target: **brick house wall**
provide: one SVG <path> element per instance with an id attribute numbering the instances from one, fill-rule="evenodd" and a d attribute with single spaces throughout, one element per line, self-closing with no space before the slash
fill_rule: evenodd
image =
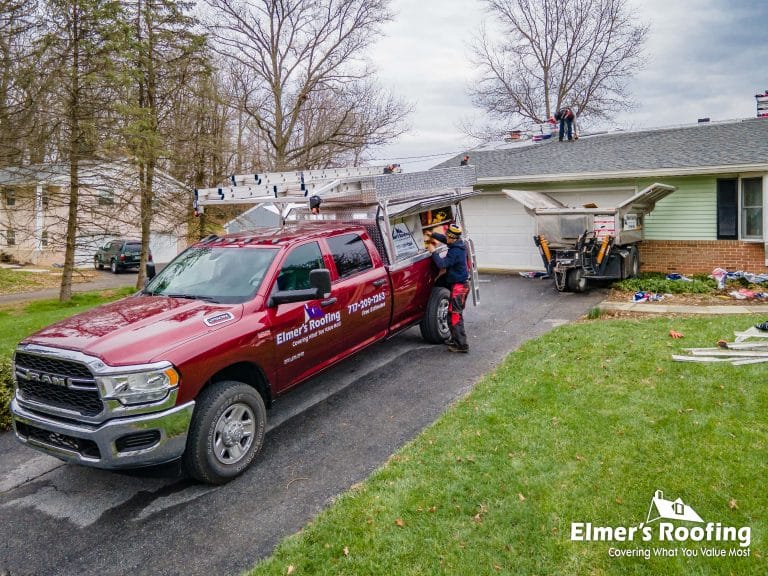
<path id="1" fill-rule="evenodd" d="M 768 272 L 765 262 L 764 247 L 762 243 L 750 243 L 734 240 L 719 240 L 715 241 L 697 240 L 680 241 L 670 240 L 644 240 L 639 245 L 642 272 L 675 272 L 685 274 L 710 274 L 714 268 L 723 268 L 729 271 L 744 271 L 758 274 Z"/>

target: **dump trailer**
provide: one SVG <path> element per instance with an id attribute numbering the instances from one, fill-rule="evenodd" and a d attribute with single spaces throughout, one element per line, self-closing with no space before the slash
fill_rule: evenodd
<path id="1" fill-rule="evenodd" d="M 558 291 L 585 292 L 589 280 L 615 280 L 633 277 L 639 274 L 640 260 L 638 244 L 642 239 L 645 218 L 653 209 L 656 203 L 673 192 L 675 187 L 658 183 L 654 183 L 615 207 L 603 208 L 590 204 L 580 207 L 569 207 L 547 194 L 540 192 L 516 190 L 503 190 L 507 196 L 521 203 L 536 220 L 536 233 L 533 241 L 538 248 L 547 273 L 553 278 Z"/>

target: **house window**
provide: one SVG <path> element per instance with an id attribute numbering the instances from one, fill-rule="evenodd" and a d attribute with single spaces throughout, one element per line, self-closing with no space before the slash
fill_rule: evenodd
<path id="1" fill-rule="evenodd" d="M 745 239 L 758 239 L 762 238 L 763 205 L 762 178 L 746 178 L 741 180 L 741 237 Z"/>
<path id="2" fill-rule="evenodd" d="M 738 235 L 737 225 L 738 213 L 738 179 L 719 179 L 717 182 L 717 239 L 737 239 Z"/>
<path id="3" fill-rule="evenodd" d="M 106 205 L 114 205 L 114 191 L 107 191 L 103 190 L 99 191 L 98 200 L 98 204 L 103 206 Z"/>
<path id="4" fill-rule="evenodd" d="M 10 187 L 3 188 L 3 195 L 5 202 L 7 206 L 11 206 L 15 205 L 16 198 L 16 194 L 15 189 Z"/>
<path id="5" fill-rule="evenodd" d="M 8 246 L 12 246 L 16 244 L 15 238 L 15 234 L 14 230 L 10 229 L 6 229 L 6 245 Z"/>
<path id="6" fill-rule="evenodd" d="M 49 236 L 48 231 L 43 231 L 41 235 L 41 243 L 43 247 L 47 247 L 49 242 Z"/>

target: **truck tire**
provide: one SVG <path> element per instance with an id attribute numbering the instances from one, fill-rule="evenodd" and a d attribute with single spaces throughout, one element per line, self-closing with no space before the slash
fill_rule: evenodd
<path id="1" fill-rule="evenodd" d="M 115 259 L 112 259 L 110 263 L 110 269 L 113 274 L 117 274 L 121 271 Z"/>
<path id="2" fill-rule="evenodd" d="M 182 459 L 185 470 L 193 479 L 210 484 L 223 484 L 238 476 L 248 468 L 263 444 L 266 425 L 266 409 L 261 395 L 252 386 L 236 381 L 221 381 L 206 388 L 198 398 L 188 435 L 186 449 Z"/>
<path id="3" fill-rule="evenodd" d="M 575 268 L 568 271 L 566 279 L 566 283 L 569 291 L 579 293 L 584 292 L 587 287 L 587 279 L 582 268 Z"/>
<path id="4" fill-rule="evenodd" d="M 99 260 L 98 257 L 94 257 L 94 268 L 98 270 L 103 270 L 104 266 Z"/>
<path id="5" fill-rule="evenodd" d="M 627 277 L 630 278 L 636 278 L 639 274 L 640 263 L 639 256 L 639 252 L 637 246 L 631 246 L 629 249 Z"/>
<path id="6" fill-rule="evenodd" d="M 421 335 L 428 343 L 439 344 L 444 343 L 450 336 L 450 332 L 448 314 L 450 296 L 450 292 L 447 288 L 441 287 L 435 287 L 432 291 L 427 306 L 426 313 L 420 324 Z"/>

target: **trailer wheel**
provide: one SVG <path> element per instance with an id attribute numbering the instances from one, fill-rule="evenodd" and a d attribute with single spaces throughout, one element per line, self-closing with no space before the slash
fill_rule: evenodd
<path id="1" fill-rule="evenodd" d="M 191 477 L 199 481 L 211 484 L 223 484 L 238 476 L 247 469 L 262 446 L 266 427 L 266 411 L 262 397 L 252 386 L 236 381 L 222 381 L 210 386 L 203 391 L 197 401 L 188 436 L 186 450 L 182 458 L 184 468 Z"/>
<path id="2" fill-rule="evenodd" d="M 636 246 L 631 246 L 629 249 L 629 253 L 628 278 L 636 278 L 639 274 L 640 263 L 639 260 L 639 252 Z"/>
<path id="3" fill-rule="evenodd" d="M 422 337 L 429 343 L 440 344 L 446 341 L 450 336 L 450 332 L 448 315 L 450 292 L 447 288 L 441 287 L 435 287 L 432 291 L 427 305 L 427 309 L 424 317 L 420 323 L 420 329 Z"/>
<path id="4" fill-rule="evenodd" d="M 587 279 L 582 268 L 574 268 L 567 273 L 566 283 L 569 291 L 580 293 L 585 291 L 587 287 Z"/>

